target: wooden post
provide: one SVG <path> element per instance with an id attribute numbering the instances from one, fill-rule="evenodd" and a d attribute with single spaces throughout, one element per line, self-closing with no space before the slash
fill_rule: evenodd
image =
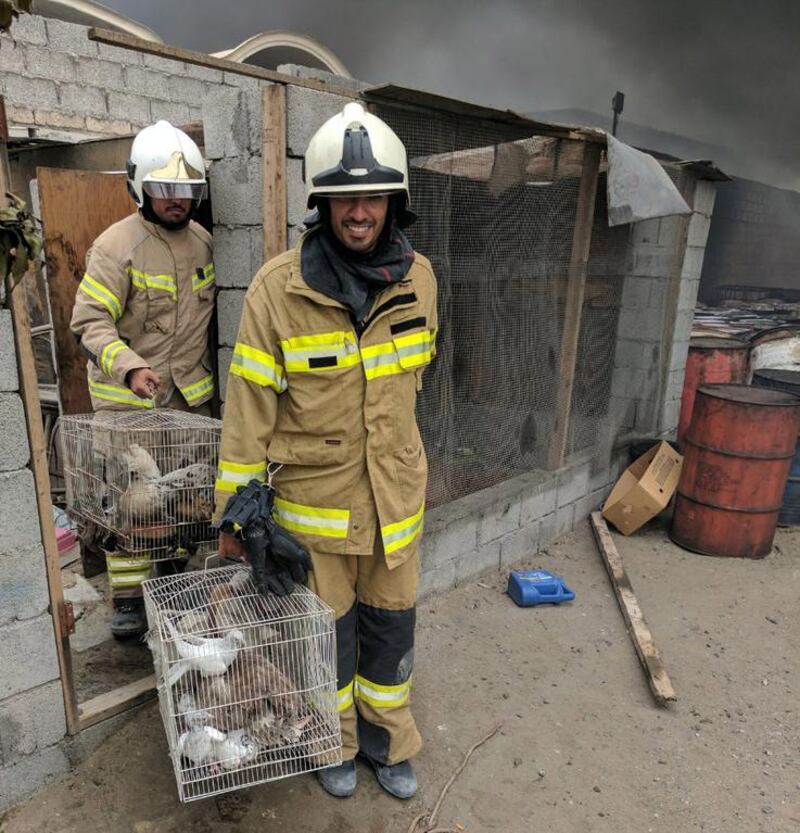
<path id="1" fill-rule="evenodd" d="M 557 469 L 563 464 L 566 451 L 582 313 L 588 260 L 589 256 L 601 154 L 601 146 L 587 141 L 584 145 L 584 154 L 572 242 L 557 382 L 557 392 L 554 427 L 548 455 L 548 469 Z"/>
<path id="2" fill-rule="evenodd" d="M 30 277 L 29 273 L 13 288 L 10 277 L 6 282 L 6 297 L 10 308 L 14 333 L 21 396 L 26 419 L 30 456 L 30 467 L 33 474 L 50 600 L 49 611 L 52 617 L 65 711 L 65 719 L 68 733 L 75 734 L 79 727 L 76 698 L 74 690 L 69 639 L 69 622 L 71 610 L 64 603 L 58 548 L 55 533 L 47 457 L 30 327 L 25 298 L 25 281 Z M 10 180 L 7 149 L 8 133 L 4 98 L 0 95 L 0 205 L 6 206 Z"/>
<path id="3" fill-rule="evenodd" d="M 263 231 L 263 256 L 264 262 L 284 252 L 287 247 L 286 145 L 286 90 L 283 85 L 275 84 L 262 89 L 262 166 L 263 182 L 262 205 Z"/>

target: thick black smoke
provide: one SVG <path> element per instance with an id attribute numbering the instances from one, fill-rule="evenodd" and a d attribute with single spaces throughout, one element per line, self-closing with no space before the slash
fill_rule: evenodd
<path id="1" fill-rule="evenodd" d="M 334 50 L 355 76 L 368 81 L 392 81 L 494 106 L 528 112 L 575 107 L 608 114 L 612 94 L 619 88 L 626 93 L 625 119 L 720 146 L 717 161 L 741 175 L 800 190 L 800 57 L 800 4 L 795 0 L 614 0 L 495 0 L 491 3 L 468 0 L 376 0 L 298 1 L 294 0 L 239 0 L 227 5 L 215 0 L 105 0 L 106 4 L 154 28 L 168 43 L 211 52 L 226 48 L 266 29 L 293 29 L 317 38 Z"/>

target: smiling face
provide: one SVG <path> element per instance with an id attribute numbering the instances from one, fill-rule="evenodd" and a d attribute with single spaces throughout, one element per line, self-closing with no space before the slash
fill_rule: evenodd
<path id="1" fill-rule="evenodd" d="M 153 212 L 163 221 L 170 224 L 182 222 L 188 215 L 192 207 L 192 200 L 181 198 L 151 198 Z"/>
<path id="2" fill-rule="evenodd" d="M 346 197 L 329 197 L 331 226 L 336 237 L 345 247 L 355 252 L 369 252 L 375 248 L 386 221 L 389 197 L 385 195 L 357 195 Z"/>

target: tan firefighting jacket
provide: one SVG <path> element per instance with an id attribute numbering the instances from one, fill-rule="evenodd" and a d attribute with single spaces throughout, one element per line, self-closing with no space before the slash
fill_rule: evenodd
<path id="1" fill-rule="evenodd" d="M 88 383 L 94 410 L 148 408 L 164 404 L 176 386 L 190 406 L 195 407 L 210 399 L 215 387 L 209 359 L 208 330 L 214 305 L 215 283 L 211 236 L 195 221 L 180 231 L 170 231 L 147 221 L 138 212 L 114 224 L 96 239 L 87 255 L 86 271 L 77 291 L 71 326 L 88 358 Z M 139 398 L 125 384 L 126 374 L 133 369 L 150 367 L 161 376 L 161 386 L 155 401 Z"/>
<path id="2" fill-rule="evenodd" d="M 418 253 L 406 279 L 383 290 L 377 297 L 360 339 L 345 306 L 310 287 L 301 276 L 301 240 L 297 247 L 270 261 L 257 273 L 248 291 L 227 384 L 216 496 L 216 521 L 236 488 L 254 478 L 264 481 L 268 463 L 284 465 L 272 480 L 277 492 L 275 518 L 317 553 L 372 554 L 375 535 L 380 534 L 389 567 L 400 565 L 415 551 L 422 529 L 428 464 L 415 418 L 416 399 L 424 370 L 434 356 L 437 325 L 436 281 L 429 261 Z"/>

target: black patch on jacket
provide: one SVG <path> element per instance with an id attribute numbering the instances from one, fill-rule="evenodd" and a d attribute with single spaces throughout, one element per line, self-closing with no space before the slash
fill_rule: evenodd
<path id="1" fill-rule="evenodd" d="M 338 360 L 336 356 L 322 356 L 320 357 L 310 357 L 308 360 L 309 368 L 317 368 L 334 367 L 338 365 Z"/>
<path id="2" fill-rule="evenodd" d="M 390 333 L 393 335 L 399 334 L 418 327 L 425 327 L 427 320 L 425 316 L 421 316 L 390 324 Z"/>

